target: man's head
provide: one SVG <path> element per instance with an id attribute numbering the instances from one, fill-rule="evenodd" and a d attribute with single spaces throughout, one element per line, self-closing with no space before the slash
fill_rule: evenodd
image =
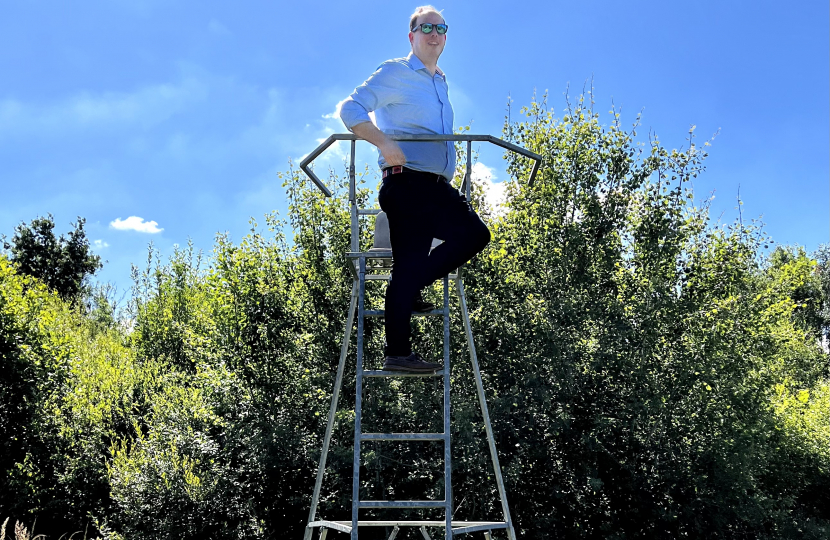
<path id="1" fill-rule="evenodd" d="M 412 46 L 412 50 L 419 59 L 426 64 L 435 64 L 443 51 L 446 41 L 446 34 L 439 34 L 435 26 L 430 33 L 424 33 L 421 26 L 425 23 L 438 24 L 445 24 L 444 17 L 432 6 L 423 6 L 415 9 L 410 19 L 410 26 L 409 39 Z"/>

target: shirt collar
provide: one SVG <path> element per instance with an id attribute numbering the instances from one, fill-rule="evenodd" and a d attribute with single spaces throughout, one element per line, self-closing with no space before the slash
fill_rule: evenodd
<path id="1" fill-rule="evenodd" d="M 414 70 L 426 69 L 426 67 L 420 59 L 413 53 L 415 52 L 410 52 L 406 58 L 407 61 Z M 442 77 L 446 77 L 440 67 L 436 66 L 436 73 Z"/>

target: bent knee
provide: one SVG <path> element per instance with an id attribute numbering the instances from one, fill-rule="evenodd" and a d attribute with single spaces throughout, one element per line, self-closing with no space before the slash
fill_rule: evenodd
<path id="1" fill-rule="evenodd" d="M 491 234 L 488 228 L 483 222 L 479 222 L 479 226 L 474 229 L 473 241 L 477 248 L 477 253 L 483 250 L 491 240 Z"/>

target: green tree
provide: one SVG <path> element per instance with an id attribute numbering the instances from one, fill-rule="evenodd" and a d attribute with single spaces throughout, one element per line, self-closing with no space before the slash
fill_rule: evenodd
<path id="1" fill-rule="evenodd" d="M 73 230 L 66 236 L 56 237 L 54 231 L 55 224 L 52 215 L 36 218 L 29 224 L 22 223 L 15 228 L 15 232 L 10 242 L 3 238 L 4 249 L 8 251 L 10 260 L 17 265 L 21 273 L 32 276 L 40 280 L 65 300 L 77 301 L 84 293 L 87 279 L 96 273 L 102 266 L 100 257 L 92 253 L 84 228 L 85 219 L 80 217 L 73 225 Z"/>

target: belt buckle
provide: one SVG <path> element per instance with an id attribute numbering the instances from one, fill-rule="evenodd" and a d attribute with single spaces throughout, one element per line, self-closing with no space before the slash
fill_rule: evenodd
<path id="1" fill-rule="evenodd" d="M 383 171 L 383 178 L 387 178 L 387 177 L 395 174 L 399 174 L 405 171 L 403 166 L 393 166 L 388 168 Z"/>

